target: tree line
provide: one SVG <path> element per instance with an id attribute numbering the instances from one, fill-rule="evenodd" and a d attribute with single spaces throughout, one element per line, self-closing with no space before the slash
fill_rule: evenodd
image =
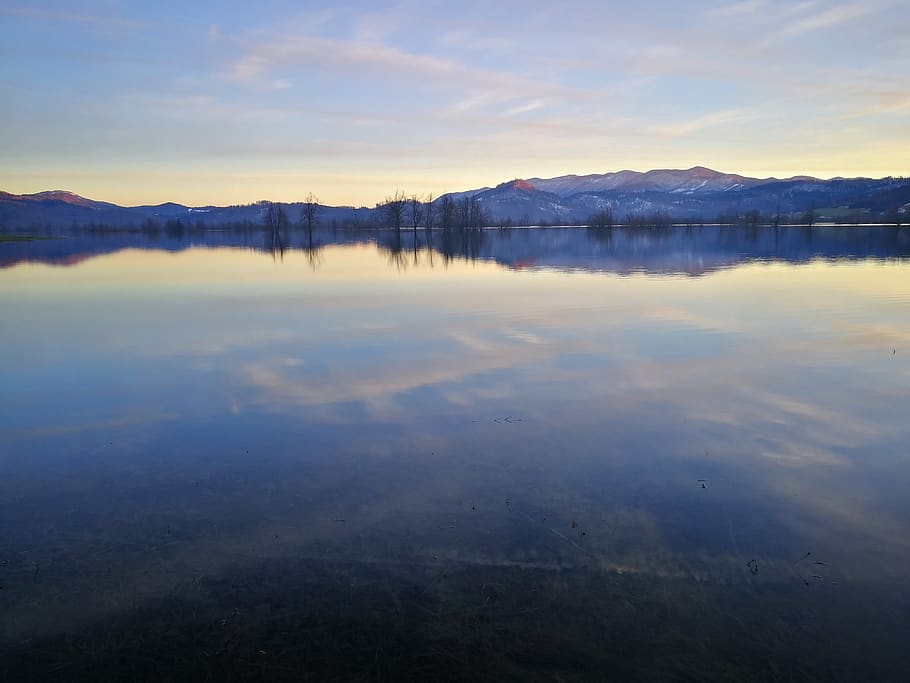
<path id="1" fill-rule="evenodd" d="M 414 231 L 422 228 L 428 230 L 438 229 L 445 231 L 480 229 L 492 225 L 492 218 L 482 207 L 477 195 L 465 196 L 457 200 L 448 194 L 437 200 L 432 193 L 426 195 L 410 194 L 397 190 L 374 206 L 374 220 L 368 225 L 340 226 L 336 224 L 332 227 L 384 227 L 400 231 L 405 228 Z M 323 208 L 314 194 L 309 194 L 303 204 L 296 221 L 289 215 L 285 204 L 274 202 L 259 202 L 262 209 L 262 223 L 265 228 L 276 234 L 288 228 L 300 227 L 310 232 L 319 225 Z"/>

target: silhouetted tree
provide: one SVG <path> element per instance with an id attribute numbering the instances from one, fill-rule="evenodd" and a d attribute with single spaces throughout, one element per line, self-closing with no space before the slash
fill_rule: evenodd
<path id="1" fill-rule="evenodd" d="M 288 223 L 288 218 L 283 206 L 279 203 L 269 202 L 265 202 L 263 213 L 263 221 L 265 228 L 276 234 L 281 230 L 287 227 Z"/>
<path id="2" fill-rule="evenodd" d="M 457 213 L 458 227 L 462 229 L 476 229 L 484 227 L 488 221 L 488 219 L 484 212 L 476 195 L 469 197 L 463 197 L 457 206 Z"/>
<path id="3" fill-rule="evenodd" d="M 808 227 L 812 227 L 816 221 L 816 213 L 814 207 L 810 207 L 803 215 L 803 221 Z"/>
<path id="4" fill-rule="evenodd" d="M 288 217 L 281 203 L 265 202 L 263 212 L 263 222 L 269 234 L 267 238 L 268 242 L 267 245 L 273 256 L 280 255 L 283 259 L 283 255 L 285 248 L 285 243 L 281 233 L 289 224 Z"/>
<path id="5" fill-rule="evenodd" d="M 424 208 L 425 218 L 424 217 L 426 230 L 432 230 L 433 226 L 434 212 L 434 208 L 433 204 L 434 198 L 432 193 L 428 193 L 425 202 Z"/>
<path id="6" fill-rule="evenodd" d="M 443 196 L 439 203 L 439 212 L 440 224 L 444 232 L 454 228 L 455 224 L 457 211 L 455 202 L 449 194 Z"/>
<path id="7" fill-rule="evenodd" d="M 407 213 L 415 233 L 424 217 L 424 205 L 419 195 L 413 194 L 407 202 Z"/>
<path id="8" fill-rule="evenodd" d="M 405 208 L 408 201 L 406 195 L 397 189 L 392 196 L 387 196 L 384 203 L 381 207 L 386 219 L 387 225 L 396 229 L 396 231 L 400 231 L 401 225 L 404 218 Z"/>
<path id="9" fill-rule="evenodd" d="M 614 222 L 612 210 L 608 209 L 602 209 L 588 218 L 588 227 L 599 229 L 612 228 Z"/>
<path id="10" fill-rule="evenodd" d="M 309 193 L 304 201 L 301 213 L 301 223 L 307 230 L 310 234 L 316 225 L 318 220 L 319 208 L 318 199 L 313 193 Z"/>

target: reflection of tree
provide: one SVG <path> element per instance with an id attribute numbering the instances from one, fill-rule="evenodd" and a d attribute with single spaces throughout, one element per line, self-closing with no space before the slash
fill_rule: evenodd
<path id="1" fill-rule="evenodd" d="M 281 235 L 280 230 L 267 230 L 264 237 L 265 239 L 264 249 L 270 253 L 274 260 L 283 260 L 284 253 L 287 247 L 285 242 Z"/>
<path id="2" fill-rule="evenodd" d="M 479 255 L 479 242 L 482 238 L 478 231 L 455 232 L 442 235 L 441 245 L 437 240 L 439 235 L 427 230 L 411 232 L 410 237 L 402 237 L 400 232 L 396 230 L 383 233 L 378 236 L 376 243 L 379 250 L 388 256 L 388 262 L 398 270 L 406 270 L 409 266 L 417 267 L 426 266 L 433 269 L 436 265 L 435 256 L 441 250 L 446 263 L 456 256 L 475 258 Z M 473 239 L 468 241 L 476 243 L 476 247 L 472 249 L 464 246 L 464 237 L 470 233 L 474 233 Z"/>
<path id="3" fill-rule="evenodd" d="M 457 258 L 465 260 L 474 261 L 480 257 L 482 246 L 485 240 L 485 233 L 481 230 L 459 230 L 459 231 L 443 232 L 440 247 L 444 263 L 447 264 Z"/>
<path id="4" fill-rule="evenodd" d="M 587 231 L 590 239 L 594 241 L 608 244 L 612 242 L 614 233 L 614 228 L 588 227 Z"/>
<path id="5" fill-rule="evenodd" d="M 388 255 L 388 260 L 390 265 L 395 266 L 397 270 L 402 271 L 407 269 L 408 265 L 408 257 L 403 247 L 400 230 L 397 230 L 381 235 L 377 241 L 377 248 L 382 252 Z"/>
<path id="6" fill-rule="evenodd" d="M 308 230 L 305 239 L 303 247 L 308 262 L 313 271 L 316 271 L 321 264 L 321 254 L 323 246 L 315 241 L 312 230 Z"/>

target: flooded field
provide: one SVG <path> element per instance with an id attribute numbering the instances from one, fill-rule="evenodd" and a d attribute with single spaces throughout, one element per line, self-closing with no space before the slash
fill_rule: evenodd
<path id="1" fill-rule="evenodd" d="M 300 232 L 277 239 L 265 233 L 92 233 L 0 245 L 0 680 L 480 680 L 907 680 L 910 613 L 910 231 L 906 228 L 707 228 L 489 230 L 449 234 Z"/>

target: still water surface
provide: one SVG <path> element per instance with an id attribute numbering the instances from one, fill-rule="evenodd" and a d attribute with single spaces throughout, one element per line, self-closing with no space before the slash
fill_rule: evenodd
<path id="1" fill-rule="evenodd" d="M 126 678 L 449 679 L 907 680 L 910 613 L 910 234 L 906 229 L 677 230 L 517 230 L 442 237 L 318 233 L 275 244 L 262 234 L 86 235 L 0 247 L 0 678 Z"/>

